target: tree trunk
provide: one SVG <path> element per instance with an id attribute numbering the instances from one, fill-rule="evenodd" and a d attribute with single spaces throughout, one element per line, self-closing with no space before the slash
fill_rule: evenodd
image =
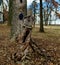
<path id="1" fill-rule="evenodd" d="M 36 23 L 35 15 L 36 11 L 35 13 L 35 4 L 34 7 L 34 28 L 35 26 L 35 21 Z"/>
<path id="2" fill-rule="evenodd" d="M 11 14 L 12 16 L 11 29 L 11 37 L 13 42 L 17 36 L 22 33 L 22 28 L 23 20 L 20 20 L 19 18 L 19 14 L 22 12 L 25 17 L 26 13 L 27 10 L 26 9 L 26 4 L 25 0 L 21 1 L 23 2 L 21 4 L 20 0 L 13 0 L 13 6 L 12 4 L 13 8 L 13 14 Z"/>
<path id="3" fill-rule="evenodd" d="M 9 0 L 9 11 L 8 15 L 9 13 L 8 19 L 9 17 L 8 21 L 8 25 L 11 26 L 12 19 L 13 15 L 12 17 L 13 11 L 13 1 L 11 0 Z"/>
<path id="4" fill-rule="evenodd" d="M 47 7 L 47 11 L 46 18 L 47 16 L 45 23 L 46 27 L 48 24 L 48 16 L 49 18 L 48 13 L 48 4 Z"/>
<path id="5" fill-rule="evenodd" d="M 25 9 L 24 7 L 25 11 L 25 17 L 27 14 L 27 0 L 25 0 Z"/>
<path id="6" fill-rule="evenodd" d="M 43 15 L 42 12 L 43 14 L 42 9 L 42 0 L 40 0 L 40 32 L 44 32 L 43 23 Z"/>
<path id="7" fill-rule="evenodd" d="M 50 12 L 50 18 L 49 25 L 51 25 L 51 9 Z"/>

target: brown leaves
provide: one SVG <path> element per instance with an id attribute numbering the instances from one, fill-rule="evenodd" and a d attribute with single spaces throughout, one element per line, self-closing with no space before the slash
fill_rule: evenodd
<path id="1" fill-rule="evenodd" d="M 55 65 L 51 62 L 49 63 L 47 64 L 49 65 Z"/>
<path id="2" fill-rule="evenodd" d="M 56 2 L 54 1 L 56 0 L 52 0 L 53 5 L 57 8 L 59 4 Z"/>
<path id="3" fill-rule="evenodd" d="M 57 40 L 60 39 L 60 28 L 58 27 L 53 26 L 49 27 L 47 25 L 46 29 L 45 27 L 46 33 L 42 33 L 38 32 L 37 33 L 38 29 L 34 30 L 33 39 L 35 36 L 35 39 L 34 40 L 41 49 L 47 53 L 43 53 L 46 55 L 51 56 L 47 58 L 40 56 L 42 55 L 38 55 L 35 51 L 34 53 L 30 47 L 29 46 L 29 50 L 28 47 L 24 53 L 25 55 L 26 53 L 25 59 L 23 61 L 19 61 L 19 62 L 20 63 L 16 62 L 18 63 L 14 62 L 14 58 L 17 62 L 17 59 L 19 60 L 21 52 L 20 47 L 21 49 L 25 46 L 24 45 L 14 42 L 13 43 L 9 42 L 9 36 L 8 38 L 9 34 L 9 28 L 8 27 L 4 27 L 3 25 L 3 29 L 1 26 L 0 29 L 0 33 L 3 33 L 1 34 L 3 35 L 0 34 L 0 65 L 16 65 L 14 64 L 19 65 L 23 65 L 21 64 L 30 65 L 60 65 L 60 41 Z M 13 57 L 11 60 L 11 55 Z M 52 58 L 51 59 L 51 60 L 48 59 Z M 14 57 L 15 54 L 15 59 Z M 57 33 L 58 31 L 58 35 Z M 28 46 L 27 44 L 26 46 Z M 37 49 L 36 50 L 37 52 Z"/>
<path id="4" fill-rule="evenodd" d="M 50 3 L 50 1 L 52 1 L 53 5 L 57 8 L 59 4 L 54 0 L 46 0 L 45 1 Z"/>

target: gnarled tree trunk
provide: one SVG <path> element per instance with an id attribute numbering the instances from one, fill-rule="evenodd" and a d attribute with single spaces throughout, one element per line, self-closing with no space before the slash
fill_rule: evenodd
<path id="1" fill-rule="evenodd" d="M 11 29 L 11 34 L 12 40 L 16 40 L 14 39 L 20 34 L 21 30 L 21 24 L 23 24 L 23 20 L 19 20 L 19 14 L 22 12 L 25 17 L 26 13 L 26 0 L 22 0 L 22 2 L 19 1 L 21 0 L 15 0 L 11 1 L 13 2 L 12 8 L 13 12 L 12 10 L 13 13 L 11 14 L 12 16 Z"/>

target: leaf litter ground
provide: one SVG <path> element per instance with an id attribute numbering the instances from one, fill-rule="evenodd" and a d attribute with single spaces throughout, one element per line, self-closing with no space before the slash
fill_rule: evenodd
<path id="1" fill-rule="evenodd" d="M 0 24 L 0 65 L 16 65 L 20 64 L 18 65 L 23 65 L 23 63 L 26 65 L 60 65 L 60 26 L 46 26 L 44 27 L 45 31 L 44 33 L 40 33 L 39 30 L 39 28 L 37 27 L 33 29 L 32 33 L 32 37 L 35 42 L 38 46 L 38 47 L 44 51 L 45 51 L 45 55 L 47 56 L 47 55 L 50 57 L 46 58 L 44 56 L 40 55 L 36 52 L 33 52 L 31 48 L 29 52 L 27 55 L 28 58 L 26 58 L 22 61 L 19 61 L 17 64 L 17 62 L 13 62 L 15 61 L 11 58 L 15 52 L 19 51 L 20 54 L 19 45 L 21 44 L 15 43 L 16 42 L 11 43 L 9 37 L 10 39 L 9 35 L 10 37 L 10 27 L 9 27 L 6 25 Z M 22 64 L 20 63 L 22 62 Z"/>

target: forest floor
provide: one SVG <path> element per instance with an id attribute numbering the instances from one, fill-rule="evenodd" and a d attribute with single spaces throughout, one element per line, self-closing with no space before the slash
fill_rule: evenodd
<path id="1" fill-rule="evenodd" d="M 40 33 L 39 31 L 39 27 L 34 28 L 32 31 L 32 35 L 31 35 L 34 40 L 38 46 L 38 48 L 39 46 L 41 50 L 42 49 L 45 53 L 44 52 L 45 56 L 44 58 L 44 55 L 39 55 L 39 54 L 35 52 L 33 54 L 33 52 L 28 54 L 31 54 L 29 56 L 29 60 L 26 59 L 26 61 L 24 60 L 22 64 L 19 63 L 19 65 L 24 65 L 23 63 L 25 63 L 25 65 L 56 65 L 60 65 L 60 26 L 44 26 L 44 30 L 45 32 L 44 33 Z M 3 24 L 0 24 L 0 65 L 18 65 L 16 62 L 15 63 L 13 59 L 11 59 L 11 55 L 15 53 L 13 52 L 16 52 L 19 48 L 19 44 L 17 43 L 11 43 L 9 39 L 10 37 L 10 27 Z M 43 53 L 42 51 L 41 53 Z"/>

